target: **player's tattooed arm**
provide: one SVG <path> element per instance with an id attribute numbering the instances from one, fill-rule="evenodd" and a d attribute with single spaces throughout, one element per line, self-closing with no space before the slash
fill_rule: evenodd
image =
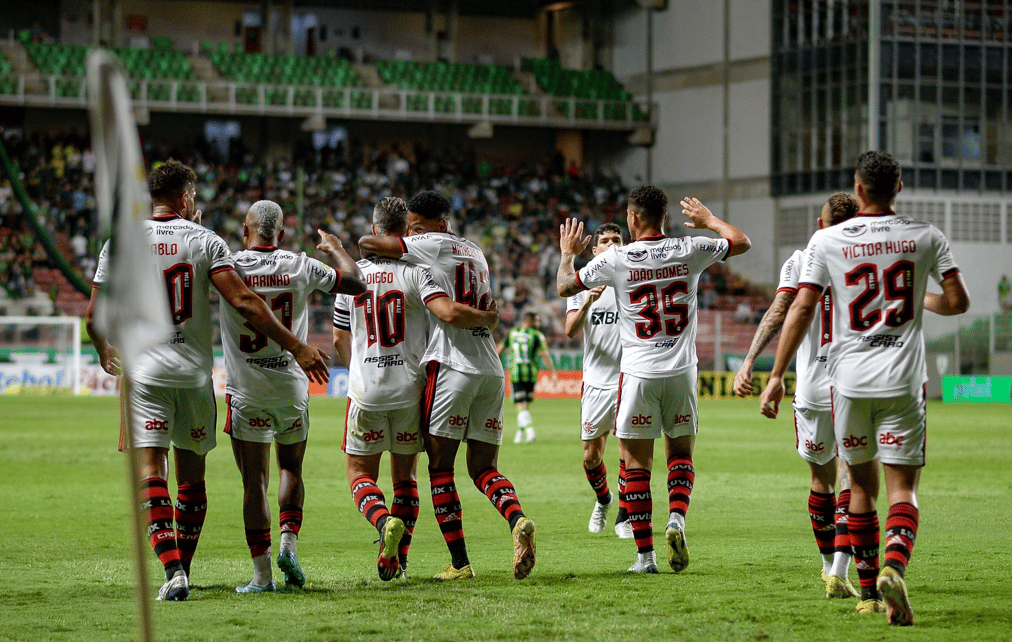
<path id="1" fill-rule="evenodd" d="M 740 398 L 751 394 L 756 390 L 751 381 L 753 368 L 756 359 L 780 330 L 783 325 L 787 312 L 796 296 L 796 292 L 786 290 L 777 293 L 773 302 L 762 318 L 753 339 L 749 350 L 734 380 L 734 391 Z"/>
<path id="2" fill-rule="evenodd" d="M 557 275 L 557 284 L 558 294 L 563 297 L 572 296 L 583 289 L 577 281 L 574 263 L 575 257 L 586 249 L 591 239 L 591 235 L 583 236 L 584 224 L 576 219 L 568 218 L 560 228 L 560 248 L 561 252 L 560 263 Z"/>
<path id="3" fill-rule="evenodd" d="M 364 235 L 359 240 L 359 248 L 362 256 L 375 255 L 388 258 L 399 259 L 404 255 L 404 250 L 403 241 L 398 237 L 371 235 Z"/>
<path id="4" fill-rule="evenodd" d="M 715 232 L 731 244 L 731 249 L 728 256 L 736 256 L 744 253 L 750 249 L 751 241 L 740 229 L 714 216 L 706 206 L 695 197 L 686 197 L 680 203 L 683 208 L 682 213 L 690 220 L 683 224 L 691 229 L 708 229 Z"/>
<path id="5" fill-rule="evenodd" d="M 778 344 L 775 361 L 767 385 L 760 398 L 760 412 L 766 417 L 775 418 L 779 410 L 779 405 L 785 393 L 783 377 L 814 317 L 823 291 L 810 288 L 802 288 L 787 313 Z"/>
<path id="6" fill-rule="evenodd" d="M 87 330 L 99 357 L 100 363 L 104 371 L 111 375 L 119 375 L 122 371 L 119 355 L 106 338 L 95 326 L 95 308 L 100 289 L 94 286 L 85 316 Z"/>
<path id="7" fill-rule="evenodd" d="M 600 296 L 603 292 L 606 286 L 598 286 L 587 291 L 587 295 L 581 307 L 577 310 L 571 310 L 567 312 L 565 324 L 565 332 L 569 338 L 574 338 L 579 332 L 592 305 Z"/>
<path id="8" fill-rule="evenodd" d="M 321 240 L 317 247 L 318 250 L 328 253 L 334 262 L 340 275 L 340 279 L 337 292 L 346 294 L 355 295 L 363 293 L 366 289 L 363 276 L 356 263 L 344 249 L 340 241 L 335 235 L 327 233 L 322 230 L 318 230 Z"/>

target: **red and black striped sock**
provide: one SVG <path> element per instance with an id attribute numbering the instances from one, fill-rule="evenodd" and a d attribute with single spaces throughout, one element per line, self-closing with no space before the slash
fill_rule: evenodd
<path id="1" fill-rule="evenodd" d="M 142 520 L 147 524 L 146 531 L 149 537 L 149 542 L 165 569 L 166 579 L 170 579 L 175 572 L 183 569 L 178 550 L 173 522 L 173 509 L 166 479 L 148 478 L 142 481 L 139 492 Z"/>
<path id="2" fill-rule="evenodd" d="M 906 502 L 899 502 L 890 506 L 887 517 L 886 528 L 886 546 L 883 563 L 896 569 L 903 576 L 914 546 L 919 519 L 919 510 L 913 505 Z"/>
<path id="3" fill-rule="evenodd" d="M 823 555 L 832 555 L 835 551 L 836 526 L 835 521 L 835 497 L 833 493 L 821 493 L 811 490 L 808 500 L 808 510 L 812 528 L 819 551 Z"/>
<path id="4" fill-rule="evenodd" d="M 190 484 L 178 484 L 175 508 L 176 536 L 177 544 L 180 554 L 180 559 L 187 574 L 190 575 L 190 565 L 196 551 L 203 526 L 205 522 L 208 503 L 205 482 L 199 482 Z"/>
<path id="5" fill-rule="evenodd" d="M 292 532 L 297 538 L 301 528 L 303 517 L 303 511 L 302 506 L 295 504 L 288 504 L 280 507 L 279 512 L 279 523 L 281 533 Z"/>
<path id="6" fill-rule="evenodd" d="M 390 514 L 401 519 L 405 525 L 405 531 L 400 542 L 398 555 L 401 565 L 406 564 L 414 528 L 419 515 L 419 496 L 417 482 L 413 481 L 402 481 L 395 484 L 393 488 L 394 495 L 390 510 Z"/>
<path id="7" fill-rule="evenodd" d="M 245 535 L 247 544 L 250 550 L 251 557 L 255 558 L 269 553 L 271 548 L 271 531 L 269 527 L 266 529 L 245 529 Z"/>
<path id="8" fill-rule="evenodd" d="M 879 546 L 880 540 L 879 523 L 876 510 L 866 513 L 858 514 L 850 513 L 848 519 L 848 527 L 856 566 L 862 591 L 862 599 L 879 599 L 876 587 L 876 580 L 879 569 Z"/>
<path id="9" fill-rule="evenodd" d="M 617 485 L 619 493 L 619 509 L 616 516 L 616 524 L 624 522 L 628 520 L 628 511 L 624 499 L 626 484 L 626 464 L 624 459 L 620 459 L 619 462 L 620 465 Z"/>
<path id="10" fill-rule="evenodd" d="M 647 553 L 654 550 L 653 541 L 651 480 L 651 471 L 643 469 L 627 469 L 626 474 L 626 488 L 625 495 L 629 518 L 639 553 Z"/>
<path id="11" fill-rule="evenodd" d="M 382 529 L 389 513 L 385 503 L 385 497 L 377 485 L 375 480 L 368 475 L 363 474 L 356 477 L 351 481 L 350 486 L 354 501 L 358 509 L 369 522 L 382 534 Z"/>
<path id="12" fill-rule="evenodd" d="M 685 516 L 687 512 L 691 498 L 691 494 L 694 482 L 695 474 L 691 456 L 675 455 L 667 460 L 668 470 L 667 484 L 669 499 L 669 511 Z"/>
<path id="13" fill-rule="evenodd" d="M 512 483 L 495 468 L 489 468 L 478 475 L 474 481 L 477 488 L 484 493 L 507 521 L 511 530 L 515 527 L 516 523 L 525 516 L 523 512 Z"/>
<path id="14" fill-rule="evenodd" d="M 606 504 L 610 503 L 610 491 L 607 480 L 607 469 L 603 460 L 597 467 L 591 468 L 587 468 L 586 463 L 584 464 L 585 474 L 590 485 L 596 494 L 598 503 L 602 504 Z"/>
<path id="15" fill-rule="evenodd" d="M 462 510 L 454 480 L 454 470 L 436 470 L 430 469 L 431 495 L 436 519 L 450 553 L 453 566 L 458 569 L 469 564 L 462 522 Z"/>
<path id="16" fill-rule="evenodd" d="M 845 553 L 849 556 L 853 554 L 848 527 L 848 515 L 851 492 L 848 488 L 840 491 L 837 497 L 835 513 L 835 528 L 834 547 L 835 551 Z"/>

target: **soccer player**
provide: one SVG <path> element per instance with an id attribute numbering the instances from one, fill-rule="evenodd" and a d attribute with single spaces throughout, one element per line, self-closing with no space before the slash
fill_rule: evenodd
<path id="1" fill-rule="evenodd" d="M 441 321 L 463 329 L 486 327 L 493 331 L 499 319 L 494 302 L 489 310 L 483 311 L 452 301 L 424 269 L 395 259 L 373 257 L 359 261 L 368 289 L 357 297 L 340 296 L 335 300 L 334 323 L 334 347 L 351 372 L 343 447 L 346 454 L 346 467 L 353 498 L 361 513 L 380 533 L 380 552 L 377 562 L 378 577 L 387 582 L 399 573 L 407 578 L 407 556 L 419 510 L 416 468 L 423 441 L 420 435 L 420 402 L 425 375 L 421 359 L 426 346 L 427 308 Z M 372 230 L 374 235 L 399 239 L 407 232 L 407 206 L 401 198 L 383 198 L 374 208 Z M 394 498 L 389 511 L 377 482 L 382 452 L 389 451 Z"/>
<path id="2" fill-rule="evenodd" d="M 505 388 L 504 374 L 493 337 L 486 326 L 466 330 L 435 324 L 422 360 L 427 362 L 421 424 L 428 456 L 432 499 L 437 520 L 451 555 L 451 563 L 435 578 L 447 580 L 474 577 L 468 556 L 461 519 L 461 509 L 454 479 L 455 456 L 462 441 L 467 440 L 466 461 L 469 476 L 508 522 L 514 541 L 513 571 L 516 579 L 525 579 L 534 568 L 536 558 L 535 523 L 524 514 L 512 483 L 497 470 L 497 458 L 502 439 L 502 411 Z M 481 309 L 488 309 L 491 299 L 488 265 L 480 247 L 448 231 L 446 217 L 451 209 L 448 199 L 433 191 L 423 191 L 411 199 L 408 206 L 409 236 L 401 239 L 368 234 L 359 240 L 362 254 L 374 253 L 428 268 L 435 282 L 457 301 Z"/>
<path id="3" fill-rule="evenodd" d="M 922 328 L 923 308 L 942 315 L 961 314 L 969 308 L 969 297 L 944 235 L 931 224 L 896 215 L 891 207 L 902 186 L 900 166 L 889 154 L 867 151 L 857 159 L 854 191 L 861 209 L 857 220 L 817 231 L 808 244 L 797 297 L 786 317 L 769 383 L 761 396 L 760 409 L 765 416 L 776 417 L 784 391 L 782 376 L 811 323 L 825 288 L 832 288 L 835 333 L 829 369 L 837 448 L 852 472 L 852 489 L 848 525 L 863 597 L 856 610 L 866 613 L 886 611 L 890 625 L 911 625 L 914 617 L 903 576 L 916 538 L 918 514 L 916 495 L 920 472 L 924 464 L 926 436 L 925 401 L 927 379 Z M 879 571 L 879 523 L 876 508 L 880 474 L 878 460 L 883 466 L 888 502 L 884 567 Z M 942 294 L 926 293 L 928 276 L 941 283 Z"/>
<path id="4" fill-rule="evenodd" d="M 670 238 L 662 234 L 667 217 L 667 196 L 655 186 L 641 186 L 629 193 L 627 219 L 633 243 L 623 246 L 614 245 L 598 255 L 577 273 L 574 269 L 573 258 L 587 247 L 591 237 L 583 238 L 583 223 L 568 218 L 560 230 L 561 261 L 557 277 L 558 292 L 562 297 L 599 286 L 613 286 L 618 307 L 622 352 L 615 429 L 626 464 L 625 502 L 638 551 L 637 561 L 628 571 L 636 573 L 657 573 L 652 527 L 652 498 L 650 484 L 655 439 L 664 437 L 668 471 L 669 517 L 665 533 L 670 567 L 680 573 L 690 562 L 683 529 L 694 480 L 692 457 L 698 424 L 696 388 L 696 291 L 699 274 L 712 264 L 749 250 L 749 238 L 734 226 L 715 217 L 699 200 L 690 197 L 681 201 L 687 227 L 714 231 L 722 238 L 696 237 Z"/>
<path id="5" fill-rule="evenodd" d="M 185 600 L 189 594 L 189 570 L 206 514 L 205 456 L 215 445 L 216 405 L 211 380 L 212 362 L 209 287 L 213 286 L 256 329 L 288 351 L 311 379 L 325 383 L 330 376 L 324 353 L 302 342 L 278 321 L 266 303 L 247 287 L 237 273 L 227 245 L 220 237 L 200 225 L 200 211 L 194 208 L 195 176 L 193 170 L 172 159 L 148 174 L 148 186 L 153 208 L 152 218 L 145 223 L 151 239 L 151 256 L 164 275 L 175 334 L 167 341 L 141 354 L 131 377 L 128 398 L 130 425 L 120 429 L 130 431 L 132 447 L 140 449 L 141 469 L 140 500 L 150 542 L 163 565 L 167 580 L 158 593 L 158 600 Z M 94 326 L 94 311 L 99 289 L 106 280 L 109 254 L 108 242 L 101 253 L 86 320 L 104 371 L 119 375 L 119 361 L 114 348 Z M 169 445 L 173 446 L 177 491 L 175 510 L 167 486 Z"/>
<path id="6" fill-rule="evenodd" d="M 539 370 L 538 358 L 550 367 L 552 379 L 557 379 L 558 375 L 550 355 L 547 350 L 547 340 L 544 335 L 538 328 L 540 320 L 536 312 L 525 312 L 523 325 L 511 329 L 498 349 L 498 356 L 508 349 L 508 358 L 510 365 L 510 376 L 514 401 L 518 412 L 517 419 L 518 429 L 513 443 L 532 443 L 536 437 L 531 415 L 528 409 L 534 398 L 534 391 Z"/>
<path id="7" fill-rule="evenodd" d="M 823 565 L 821 576 L 825 585 L 827 598 L 848 598 L 861 596 L 847 577 L 852 555 L 847 524 L 847 513 L 851 496 L 849 470 L 837 459 L 829 391 L 830 387 L 827 365 L 833 338 L 833 312 L 831 295 L 828 288 L 819 303 L 819 317 L 809 327 L 801 344 L 797 361 L 797 389 L 793 401 L 797 451 L 808 462 L 811 473 L 811 483 L 808 503 L 810 520 Z M 782 266 L 778 288 L 774 301 L 761 320 L 749 350 L 734 380 L 734 391 L 741 398 L 753 393 L 752 370 L 756 358 L 780 330 L 789 307 L 796 298 L 804 252 L 798 249 Z M 820 230 L 842 223 L 857 215 L 858 204 L 852 195 L 842 192 L 833 195 L 822 208 L 818 222 Z M 840 496 L 834 494 L 839 470 Z"/>
<path id="8" fill-rule="evenodd" d="M 594 533 L 601 532 L 606 525 L 607 515 L 614 499 L 607 482 L 607 470 L 603 460 L 608 434 L 614 429 L 615 411 L 620 370 L 621 344 L 617 327 L 619 315 L 614 288 L 599 286 L 589 290 L 579 292 L 567 299 L 566 334 L 574 338 L 582 329 L 584 337 L 583 380 L 581 392 L 581 435 L 583 443 L 583 466 L 587 479 L 597 498 L 589 523 L 589 532 Z M 612 246 L 623 246 L 622 230 L 616 223 L 604 223 L 597 229 L 591 249 L 595 257 Z M 615 528 L 616 534 L 623 538 L 633 538 L 632 529 L 620 500 Z M 625 484 L 625 462 L 621 459 L 618 485 L 620 497 Z"/>
<path id="9" fill-rule="evenodd" d="M 302 523 L 305 489 L 301 473 L 310 422 L 308 410 L 308 379 L 284 349 L 251 326 L 235 308 L 221 301 L 222 340 L 227 374 L 226 395 L 227 412 L 224 431 L 231 436 L 233 453 L 243 481 L 243 516 L 247 543 L 255 571 L 249 584 L 235 588 L 241 594 L 275 591 L 271 566 L 271 517 L 267 497 L 271 443 L 275 441 L 279 476 L 278 494 L 281 547 L 276 564 L 284 572 L 286 585 L 302 587 L 306 580 L 297 558 L 297 540 Z M 304 342 L 308 336 L 308 298 L 313 291 L 356 294 L 365 290 L 362 274 L 335 236 L 321 232 L 320 250 L 329 253 L 339 271 L 303 254 L 279 249 L 278 245 L 284 238 L 282 208 L 275 202 L 261 199 L 250 207 L 243 226 L 244 250 L 233 257 L 242 281 L 278 314 L 283 325 Z"/>

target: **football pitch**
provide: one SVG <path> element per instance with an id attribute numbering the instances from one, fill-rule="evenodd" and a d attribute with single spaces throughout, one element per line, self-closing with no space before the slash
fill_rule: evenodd
<path id="1" fill-rule="evenodd" d="M 340 448 L 345 401 L 315 397 L 305 473 L 308 493 L 298 555 L 308 578 L 305 591 L 240 596 L 233 589 L 253 576 L 241 518 L 241 485 L 226 435 L 208 458 L 208 517 L 193 566 L 191 599 L 183 603 L 152 603 L 154 638 L 161 641 L 304 640 L 694 640 L 1009 640 L 1012 636 L 1012 442 L 1009 406 L 929 404 L 928 463 L 921 480 L 919 533 L 907 577 L 917 625 L 902 629 L 887 626 L 884 615 L 857 615 L 852 600 L 826 600 L 819 574 L 821 566 L 807 514 L 808 470 L 796 452 L 788 405 L 775 422 L 760 417 L 756 400 L 701 401 L 695 484 L 686 529 L 692 564 L 677 576 L 665 564 L 663 533 L 667 510 L 663 456 L 659 449 L 653 482 L 655 531 L 661 574 L 633 577 L 624 571 L 636 559 L 633 541 L 618 539 L 611 528 L 597 535 L 586 532 L 594 497 L 582 472 L 578 400 L 539 400 L 531 406 L 539 439 L 532 445 L 514 445 L 515 413 L 507 402 L 499 469 L 514 482 L 525 512 L 537 522 L 538 564 L 528 580 L 516 581 L 511 572 L 512 544 L 507 524 L 467 478 L 459 456 L 457 481 L 475 579 L 446 584 L 429 579 L 450 560 L 432 514 L 423 455 L 420 476 L 421 511 L 410 555 L 411 581 L 380 582 L 375 571 L 376 534 L 352 504 Z M 116 452 L 119 410 L 115 398 L 0 396 L 0 494 L 0 640 L 132 640 L 138 637 L 124 456 Z M 160 565 L 145 543 L 152 599 L 163 580 Z M 274 555 L 278 549 L 276 470 L 271 473 Z M 618 470 L 615 441 L 605 458 L 613 491 Z M 388 470 L 379 483 L 391 499 Z"/>

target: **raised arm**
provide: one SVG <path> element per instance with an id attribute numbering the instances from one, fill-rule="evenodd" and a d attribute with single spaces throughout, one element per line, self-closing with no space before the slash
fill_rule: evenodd
<path id="1" fill-rule="evenodd" d="M 321 240 L 317 247 L 318 250 L 328 253 L 333 261 L 339 274 L 339 280 L 337 292 L 353 295 L 361 294 L 366 289 L 363 276 L 355 261 L 347 254 L 338 238 L 332 234 L 327 233 L 322 230 L 318 230 Z"/>
<path id="2" fill-rule="evenodd" d="M 557 275 L 557 284 L 558 294 L 563 297 L 571 296 L 586 288 L 581 287 L 576 277 L 576 272 L 574 264 L 575 257 L 586 249 L 592 237 L 583 235 L 584 227 L 583 222 L 573 218 L 568 218 L 560 228 L 560 264 Z"/>
<path id="3" fill-rule="evenodd" d="M 924 300 L 924 308 L 936 314 L 947 316 L 951 316 L 965 313 L 969 308 L 970 302 L 968 293 L 964 282 L 960 273 L 956 273 L 941 281 L 942 294 L 926 293 Z"/>
<path id="4" fill-rule="evenodd" d="M 302 342 L 290 331 L 281 324 L 264 301 L 245 285 L 235 270 L 225 270 L 211 274 L 211 282 L 226 301 L 236 309 L 239 314 L 257 329 L 293 355 L 300 366 L 313 381 L 325 384 L 329 379 L 329 369 L 325 360 L 329 358 L 327 354 Z"/>
<path id="5" fill-rule="evenodd" d="M 742 254 L 748 251 L 751 246 L 750 239 L 738 228 L 714 216 L 707 207 L 694 197 L 687 197 L 680 202 L 683 208 L 682 213 L 691 220 L 684 222 L 684 226 L 694 229 L 707 229 L 716 233 L 729 242 L 731 247 L 728 257 Z"/>
<path id="6" fill-rule="evenodd" d="M 404 254 L 404 248 L 403 243 L 399 237 L 371 235 L 364 235 L 359 240 L 359 249 L 363 257 L 371 254 L 394 259 L 400 259 Z"/>
<path id="7" fill-rule="evenodd" d="M 446 296 L 439 296 L 428 301 L 425 306 L 441 321 L 455 327 L 465 329 L 477 327 L 487 327 L 490 331 L 494 331 L 498 324 L 497 301 L 492 300 L 489 310 L 482 311 L 454 301 Z"/>
<path id="8" fill-rule="evenodd" d="M 760 401 L 760 411 L 764 416 L 775 418 L 779 410 L 779 405 L 784 395 L 783 376 L 806 333 L 816 312 L 822 291 L 809 287 L 802 287 L 786 316 L 779 341 L 774 365 L 766 388 L 763 392 Z"/>
<path id="9" fill-rule="evenodd" d="M 756 359 L 780 330 L 783 325 L 788 310 L 795 299 L 797 292 L 790 290 L 784 290 L 777 293 L 773 302 L 762 318 L 755 334 L 748 352 L 734 380 L 734 392 L 740 397 L 744 397 L 753 393 L 755 389 L 751 382 L 752 370 Z"/>

